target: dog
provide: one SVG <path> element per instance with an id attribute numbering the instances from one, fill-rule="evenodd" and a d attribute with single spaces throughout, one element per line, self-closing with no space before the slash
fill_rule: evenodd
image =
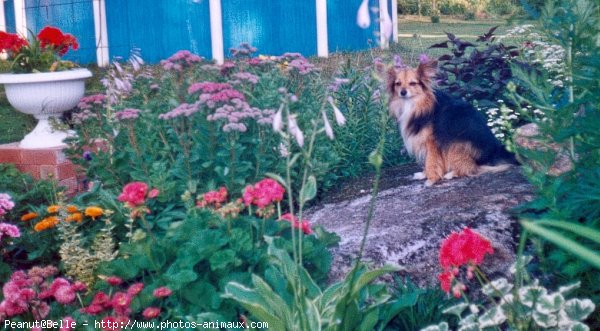
<path id="1" fill-rule="evenodd" d="M 414 173 L 414 180 L 426 179 L 425 185 L 430 186 L 444 179 L 451 179 L 455 177 L 474 176 L 484 173 L 504 171 L 513 165 L 519 164 L 514 155 L 506 150 L 490 130 L 483 115 L 467 102 L 431 87 L 437 71 L 437 61 L 422 62 L 416 69 L 407 67 L 398 69 L 391 67 L 387 72 L 387 89 L 390 95 L 389 106 L 390 115 L 397 121 L 406 149 L 424 168 L 423 172 Z"/>

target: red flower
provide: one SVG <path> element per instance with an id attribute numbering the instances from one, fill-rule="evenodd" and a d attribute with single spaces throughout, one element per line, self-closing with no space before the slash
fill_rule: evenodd
<path id="1" fill-rule="evenodd" d="M 121 328 L 117 322 L 116 318 L 112 316 L 105 316 L 101 321 L 102 330 L 107 331 L 121 330 Z"/>
<path id="2" fill-rule="evenodd" d="M 165 287 L 159 287 L 153 291 L 153 296 L 157 298 L 162 298 L 170 296 L 172 293 L 172 292 L 169 288 Z"/>
<path id="3" fill-rule="evenodd" d="M 122 192 L 118 197 L 118 201 L 124 202 L 130 206 L 128 207 L 136 207 L 145 203 L 146 196 L 148 189 L 147 184 L 142 182 L 132 182 L 125 185 Z"/>
<path id="4" fill-rule="evenodd" d="M 454 232 L 442 242 L 439 254 L 439 260 L 442 267 L 446 269 L 453 267 L 458 267 L 462 265 L 471 264 L 477 265 L 482 264 L 485 254 L 493 254 L 494 252 L 489 241 L 469 228 L 465 228 L 462 232 L 458 233 Z"/>
<path id="5" fill-rule="evenodd" d="M 297 217 L 289 213 L 287 213 L 281 216 L 281 220 L 285 220 L 291 223 L 294 228 L 301 229 L 305 234 L 309 235 L 313 233 L 311 228 L 310 226 L 310 222 L 306 220 L 299 221 Z"/>
<path id="6" fill-rule="evenodd" d="M 454 274 L 450 271 L 446 271 L 438 275 L 438 279 L 440 282 L 441 287 L 444 292 L 449 293 L 452 285 L 452 282 L 454 278 Z"/>
<path id="7" fill-rule="evenodd" d="M 159 316 L 161 311 L 160 308 L 154 307 L 149 307 L 145 309 L 142 314 L 145 319 L 150 319 L 155 318 Z"/>
<path id="8" fill-rule="evenodd" d="M 77 50 L 79 46 L 75 37 L 70 34 L 63 34 L 61 30 L 55 27 L 47 26 L 40 31 L 37 36 L 41 47 L 44 48 L 48 46 L 53 47 L 57 52 L 59 56 L 64 55 L 71 47 L 73 50 Z"/>
<path id="9" fill-rule="evenodd" d="M 253 204 L 260 208 L 264 208 L 270 204 L 274 202 L 278 202 L 282 200 L 285 192 L 285 190 L 277 181 L 267 178 L 260 181 L 253 186 L 246 186 L 243 196 L 243 200 L 246 206 Z"/>
<path id="10" fill-rule="evenodd" d="M 112 277 L 108 277 L 106 280 L 107 283 L 112 286 L 117 286 L 121 284 L 122 283 L 122 279 L 118 277 L 114 276 L 110 276 Z"/>
<path id="11" fill-rule="evenodd" d="M 13 34 L 7 33 L 3 31 L 0 31 L 0 51 L 4 51 L 8 52 L 17 53 L 21 50 L 21 48 L 28 45 L 28 41 L 17 35 Z"/>

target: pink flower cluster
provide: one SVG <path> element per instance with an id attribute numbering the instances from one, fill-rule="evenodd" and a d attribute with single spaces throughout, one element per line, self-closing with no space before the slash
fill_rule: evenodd
<path id="1" fill-rule="evenodd" d="M 103 94 L 96 94 L 87 96 L 81 98 L 77 106 L 78 108 L 82 110 L 86 109 L 90 109 L 94 107 L 94 105 L 98 105 L 100 106 L 104 105 L 106 98 L 107 97 Z"/>
<path id="2" fill-rule="evenodd" d="M 5 223 L 0 223 L 0 243 L 4 236 L 13 237 L 11 238 L 16 238 L 20 237 L 20 232 L 17 226 L 11 224 Z"/>
<path id="3" fill-rule="evenodd" d="M 90 110 L 91 109 L 84 109 L 84 110 L 80 112 L 74 113 L 71 115 L 71 121 L 75 124 L 81 125 L 84 122 L 90 119 L 94 119 L 98 118 L 98 115 Z"/>
<path id="4" fill-rule="evenodd" d="M 242 199 L 246 206 L 255 205 L 259 208 L 264 208 L 273 203 L 282 201 L 286 190 L 275 180 L 270 178 L 266 178 L 252 186 L 250 185 L 245 188 Z"/>
<path id="5" fill-rule="evenodd" d="M 494 251 L 489 241 L 476 232 L 467 227 L 459 233 L 453 232 L 442 242 L 439 254 L 439 261 L 444 270 L 438 277 L 443 290 L 448 293 L 452 290 L 454 296 L 459 298 L 466 287 L 462 282 L 454 281 L 459 272 L 459 268 L 465 264 L 467 267 L 467 279 L 472 279 L 474 267 L 482 263 L 486 254 L 493 254 Z"/>
<path id="6" fill-rule="evenodd" d="M 102 320 L 106 322 L 127 322 L 132 312 L 131 305 L 132 301 L 144 288 L 144 283 L 133 283 L 127 290 L 118 290 L 114 293 L 110 294 L 103 292 L 97 292 L 88 306 L 79 310 L 83 313 L 95 316 L 108 313 Z M 148 307 L 143 310 L 142 315 L 145 319 L 150 319 L 158 317 L 162 311 L 157 307 Z M 153 291 L 153 296 L 158 299 L 163 299 L 170 296 L 172 292 L 168 287 L 159 287 Z M 107 283 L 114 287 L 118 286 L 123 282 L 119 277 L 111 276 L 106 279 Z"/>
<path id="7" fill-rule="evenodd" d="M 220 208 L 223 203 L 227 201 L 228 193 L 226 187 L 220 187 L 219 190 L 214 191 L 210 191 L 206 193 L 204 193 L 196 203 L 197 207 L 202 207 L 212 206 L 216 208 L 216 209 Z"/>
<path id="8" fill-rule="evenodd" d="M 287 213 L 281 216 L 281 220 L 284 220 L 290 222 L 290 224 L 295 228 L 300 229 L 304 232 L 302 233 L 309 235 L 313 233 L 312 229 L 308 220 L 304 220 L 300 221 L 297 217 L 289 213 Z"/>
<path id="9" fill-rule="evenodd" d="M 138 118 L 141 111 L 142 110 L 130 108 L 127 108 L 123 110 L 115 113 L 115 118 L 120 121 L 122 121 L 132 119 L 136 119 Z"/>
<path id="10" fill-rule="evenodd" d="M 217 108 L 214 113 L 207 116 L 207 120 L 212 121 L 225 120 L 226 122 L 222 128 L 223 132 L 229 132 L 234 131 L 243 132 L 247 131 L 247 127 L 244 121 L 248 119 L 254 119 L 258 124 L 269 125 L 272 123 L 272 119 L 274 115 L 274 111 L 269 109 L 263 110 L 255 107 L 251 107 L 247 102 L 236 99 L 229 103 Z"/>
<path id="11" fill-rule="evenodd" d="M 306 75 L 310 73 L 319 70 L 303 56 L 299 53 L 285 53 L 277 58 L 280 61 L 288 61 L 288 68 L 297 70 L 301 75 Z"/>
<path id="12" fill-rule="evenodd" d="M 26 273 L 23 271 L 17 271 L 13 273 L 8 281 L 2 288 L 4 300 L 0 304 L 0 320 L 27 313 L 31 313 L 36 320 L 44 319 L 50 314 L 50 300 L 54 299 L 58 304 L 66 305 L 73 303 L 76 298 L 76 294 L 86 291 L 86 286 L 80 282 L 71 283 L 67 280 L 63 278 L 56 278 L 50 283 L 50 279 L 58 273 L 57 268 L 50 266 L 44 268 L 38 267 L 33 267 Z"/>
<path id="13" fill-rule="evenodd" d="M 176 118 L 182 116 L 189 117 L 199 111 L 199 103 L 197 102 L 192 104 L 184 103 L 181 104 L 167 113 L 161 114 L 157 117 L 160 119 L 167 120 Z"/>
<path id="14" fill-rule="evenodd" d="M 257 84 L 259 80 L 259 77 L 251 73 L 247 72 L 239 72 L 232 75 L 232 76 L 235 80 L 231 81 L 232 84 L 237 85 L 242 84 L 246 82 L 252 84 Z"/>
<path id="15" fill-rule="evenodd" d="M 15 207 L 14 206 L 14 202 L 12 201 L 12 197 L 8 194 L 4 193 L 0 193 L 0 217 L 4 215 L 10 210 Z"/>
<path id="16" fill-rule="evenodd" d="M 231 89 L 233 87 L 228 83 L 222 83 L 206 81 L 205 82 L 201 82 L 192 84 L 188 89 L 188 94 L 193 94 L 199 91 L 203 92 L 204 93 L 214 93 L 223 90 L 227 89 Z"/>
<path id="17" fill-rule="evenodd" d="M 162 60 L 160 63 L 165 70 L 171 70 L 180 72 L 192 66 L 196 63 L 202 62 L 203 58 L 195 54 L 194 54 L 187 50 L 178 51 L 170 57 L 165 60 Z"/>
<path id="18" fill-rule="evenodd" d="M 237 57 L 250 56 L 257 51 L 257 48 L 250 45 L 251 44 L 245 43 L 241 43 L 238 48 L 230 48 L 230 52 L 232 56 Z"/>
<path id="19" fill-rule="evenodd" d="M 155 188 L 151 189 L 148 193 L 148 184 L 141 182 L 132 182 L 125 185 L 122 192 L 118 197 L 118 200 L 125 203 L 126 207 L 131 208 L 138 207 L 145 204 L 146 198 L 154 198 L 159 195 L 159 190 Z"/>

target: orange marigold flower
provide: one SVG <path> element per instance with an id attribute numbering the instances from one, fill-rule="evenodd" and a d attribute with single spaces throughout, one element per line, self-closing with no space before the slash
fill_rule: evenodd
<path id="1" fill-rule="evenodd" d="M 34 230 L 38 232 L 51 228 L 55 227 L 59 222 L 59 221 L 58 217 L 54 216 L 50 216 L 45 218 L 34 226 Z"/>
<path id="2" fill-rule="evenodd" d="M 39 216 L 38 215 L 38 214 L 34 212 L 30 212 L 25 214 L 21 217 L 21 221 L 28 221 L 33 219 Z"/>
<path id="3" fill-rule="evenodd" d="M 74 213 L 78 212 L 78 208 L 76 206 L 70 205 L 68 207 L 67 205 L 67 209 L 66 207 L 68 213 Z"/>
<path id="4" fill-rule="evenodd" d="M 95 220 L 97 216 L 98 217 L 103 215 L 103 209 L 99 207 L 95 206 L 90 206 L 85 209 L 85 216 L 88 216 L 93 218 Z"/>
<path id="5" fill-rule="evenodd" d="M 60 206 L 58 205 L 52 205 L 47 208 L 48 213 L 56 213 L 60 210 Z"/>
<path id="6" fill-rule="evenodd" d="M 78 212 L 70 214 L 66 217 L 65 221 L 69 222 L 73 221 L 77 222 L 81 222 L 83 218 L 83 217 L 82 213 Z"/>

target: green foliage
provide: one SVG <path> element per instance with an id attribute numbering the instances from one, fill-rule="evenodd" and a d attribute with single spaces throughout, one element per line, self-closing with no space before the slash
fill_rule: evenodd
<path id="1" fill-rule="evenodd" d="M 444 319 L 442 311 L 448 306 L 454 303 L 454 299 L 449 299 L 447 295 L 438 288 L 419 288 L 408 279 L 404 280 L 395 277 L 395 283 L 390 288 L 392 297 L 387 307 L 390 309 L 389 319 L 389 323 L 382 323 L 380 330 L 418 330 Z"/>
<path id="2" fill-rule="evenodd" d="M 539 128 L 540 134 L 534 138 L 544 146 L 554 146 L 550 149 L 520 150 L 521 155 L 532 161 L 525 167 L 527 175 L 539 194 L 538 198 L 526 206 L 531 213 L 525 216 L 533 218 L 564 220 L 597 231 L 600 221 L 600 190 L 597 185 L 600 175 L 600 83 L 597 78 L 600 74 L 600 60 L 597 55 L 600 51 L 600 26 L 597 2 L 580 0 L 549 2 L 541 11 L 540 25 L 542 37 L 565 51 L 563 63 L 564 73 L 563 85 L 552 84 L 554 76 L 543 69 L 515 67 L 516 85 L 522 88 L 513 94 L 513 102 L 520 104 L 530 104 L 544 112 L 544 120 L 535 121 Z M 597 251 L 600 247 L 597 242 L 589 239 L 581 240 L 581 234 L 571 228 L 562 226 L 549 228 L 547 224 L 534 222 L 523 225 L 549 241 L 537 241 L 537 245 L 544 258 L 541 265 L 543 270 L 554 273 L 559 279 L 582 279 L 582 292 L 597 302 L 600 298 L 600 286 L 596 280 L 597 270 L 591 263 L 594 258 L 579 247 L 565 247 L 564 242 L 576 241 L 588 251 Z M 571 169 L 557 176 L 548 173 L 557 160 L 557 156 L 565 158 L 572 164 Z M 554 244 L 567 248 L 568 252 L 556 249 Z M 596 320 L 596 329 L 600 322 Z"/>
<path id="3" fill-rule="evenodd" d="M 100 273 L 106 275 L 116 275 L 130 282 L 143 280 L 149 289 L 166 286 L 175 292 L 169 309 L 171 318 L 182 316 L 195 316 L 209 312 L 216 314 L 223 320 L 236 320 L 240 310 L 233 301 L 221 299 L 220 295 L 226 288 L 226 284 L 233 281 L 247 285 L 251 283 L 253 273 L 264 277 L 271 272 L 272 267 L 265 242 L 259 237 L 262 232 L 273 237 L 272 241 L 287 251 L 292 251 L 290 223 L 271 220 L 264 222 L 253 217 L 241 216 L 229 222 L 205 210 L 196 209 L 191 211 L 183 220 L 175 220 L 171 222 L 164 236 L 153 236 L 143 233 L 135 234 L 132 243 L 122 243 L 119 250 L 119 258 L 102 266 Z M 326 247 L 337 244 L 337 236 L 316 228 L 316 236 L 305 236 L 303 256 L 308 271 L 318 283 L 326 280 L 332 258 Z"/>
<path id="4" fill-rule="evenodd" d="M 230 282 L 226 287 L 224 298 L 234 299 L 250 312 L 252 318 L 258 321 L 266 321 L 277 330 L 371 330 L 375 328 L 389 298 L 384 286 L 371 284 L 378 276 L 398 270 L 394 267 L 384 267 L 370 272 L 361 266 L 349 273 L 345 280 L 334 284 L 323 290 L 313 281 L 309 272 L 294 262 L 286 251 L 278 248 L 273 240 L 269 238 L 268 242 L 272 265 L 267 279 L 252 275 L 252 289 L 237 282 Z M 298 297 L 298 292 L 304 293 Z"/>
<path id="5" fill-rule="evenodd" d="M 23 268 L 36 263 L 49 263 L 55 258 L 58 245 L 56 238 L 46 234 L 33 232 L 31 224 L 20 221 L 21 216 L 30 211 L 39 211 L 52 202 L 57 191 L 56 182 L 48 180 L 34 180 L 30 175 L 19 172 L 13 164 L 0 164 L 0 185 L 2 192 L 10 194 L 16 206 L 3 217 L 8 221 L 18 225 L 22 232 L 33 234 L 13 239 L 14 243 L 4 252 L 4 256 L 0 264 L 0 279 L 4 279 L 8 275 L 3 272 L 9 272 L 8 264 L 3 261 L 9 261 L 14 268 Z"/>

